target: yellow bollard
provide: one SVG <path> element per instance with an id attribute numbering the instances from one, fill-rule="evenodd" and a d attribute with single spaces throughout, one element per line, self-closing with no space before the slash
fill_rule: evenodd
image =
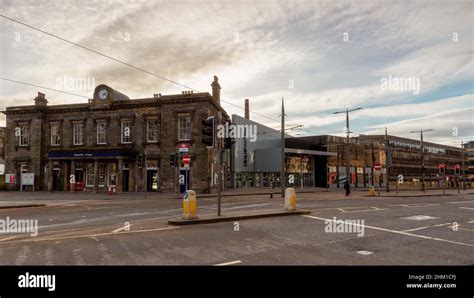
<path id="1" fill-rule="evenodd" d="M 371 196 L 375 196 L 375 190 L 374 186 L 371 186 L 369 189 L 369 194 L 367 195 Z"/>
<path id="2" fill-rule="evenodd" d="M 197 219 L 197 204 L 196 195 L 195 191 L 191 190 L 189 190 L 184 193 L 183 200 L 183 219 Z"/>
<path id="3" fill-rule="evenodd" d="M 285 192 L 285 210 L 290 211 L 296 210 L 296 193 L 294 189 L 295 188 L 287 188 Z"/>

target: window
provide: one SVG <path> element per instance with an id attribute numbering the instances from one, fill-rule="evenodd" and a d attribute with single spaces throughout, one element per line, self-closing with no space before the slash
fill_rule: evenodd
<path id="1" fill-rule="evenodd" d="M 59 123 L 51 123 L 51 145 L 54 146 L 59 146 L 60 144 L 60 127 Z"/>
<path id="2" fill-rule="evenodd" d="M 122 143 L 131 143 L 132 139 L 131 122 L 132 121 L 127 120 L 123 120 L 121 123 L 121 133 L 122 137 L 121 138 Z"/>
<path id="3" fill-rule="evenodd" d="M 182 114 L 178 115 L 178 139 L 181 140 L 190 140 L 191 138 L 191 118 L 189 114 Z"/>
<path id="4" fill-rule="evenodd" d="M 18 142 L 19 146 L 28 146 L 29 144 L 29 133 L 27 124 L 20 124 L 18 127 L 18 131 L 16 131 Z"/>
<path id="5" fill-rule="evenodd" d="M 106 144 L 106 122 L 98 122 L 97 125 L 97 144 Z"/>
<path id="6" fill-rule="evenodd" d="M 105 187 L 106 178 L 107 164 L 103 163 L 99 163 L 99 168 L 98 172 L 99 178 L 99 186 L 103 187 L 104 185 Z"/>
<path id="7" fill-rule="evenodd" d="M 83 131 L 84 127 L 83 123 L 74 123 L 73 132 L 73 144 L 76 145 L 82 145 L 83 143 Z"/>
<path id="8" fill-rule="evenodd" d="M 158 126 L 159 128 L 158 120 L 156 119 L 149 119 L 151 120 L 147 120 L 147 142 L 154 143 L 158 142 Z"/>
<path id="9" fill-rule="evenodd" d="M 94 170 L 94 164 L 92 163 L 88 163 L 86 166 L 87 175 L 86 182 L 86 186 L 90 187 L 94 185 L 95 179 Z"/>

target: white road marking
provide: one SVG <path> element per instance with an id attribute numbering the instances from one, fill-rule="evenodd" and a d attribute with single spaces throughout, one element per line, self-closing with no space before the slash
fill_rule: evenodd
<path id="1" fill-rule="evenodd" d="M 362 251 L 357 251 L 358 254 L 365 255 L 370 255 L 374 253 L 370 251 L 360 250 Z"/>
<path id="2" fill-rule="evenodd" d="M 444 224 L 440 224 L 429 226 L 421 227 L 412 229 L 404 230 L 402 231 L 404 232 L 408 232 L 420 230 L 430 228 L 443 226 L 448 225 L 454 224 L 452 223 L 442 223 Z"/>
<path id="3" fill-rule="evenodd" d="M 45 251 L 45 265 L 53 265 L 53 254 L 54 250 L 50 248 L 47 248 Z"/>
<path id="4" fill-rule="evenodd" d="M 464 203 L 474 203 L 474 201 L 452 201 L 450 202 L 444 202 L 447 203 L 455 204 Z"/>
<path id="5" fill-rule="evenodd" d="M 8 237 L 1 239 L 0 238 L 0 242 L 9 240 L 18 237 L 16 236 L 10 236 L 12 237 Z"/>
<path id="6" fill-rule="evenodd" d="M 349 213 L 364 212 L 377 211 L 390 210 L 386 208 L 383 208 L 371 207 L 372 209 L 359 210 L 347 211 L 342 212 L 345 213 Z"/>
<path id="7" fill-rule="evenodd" d="M 46 237 L 37 239 L 21 239 L 16 241 L 6 242 L 9 244 L 13 243 L 26 242 L 31 242 L 52 241 L 66 239 L 86 238 L 90 238 L 93 239 L 98 242 L 99 241 L 96 237 L 103 236 L 118 235 L 115 233 L 108 232 L 110 233 L 100 233 L 96 234 L 80 235 L 65 236 L 53 237 L 49 237 L 51 238 Z M 178 229 L 181 227 L 177 226 L 172 226 L 174 227 L 170 227 L 151 229 L 141 230 L 131 231 L 127 231 L 120 233 L 120 235 L 136 233 L 141 233 L 167 230 Z"/>
<path id="8" fill-rule="evenodd" d="M 439 238 L 420 235 L 410 233 L 401 231 L 382 228 L 371 226 L 365 225 L 361 225 L 354 223 L 347 223 L 357 226 L 361 226 L 366 228 L 371 229 L 387 232 L 398 234 L 415 237 L 424 239 L 437 241 L 444 242 L 472 247 L 474 247 L 474 244 L 470 244 L 443 239 Z M 330 221 L 334 222 L 336 220 L 324 218 L 308 215 L 302 215 L 300 216 L 323 221 Z"/>
<path id="9" fill-rule="evenodd" d="M 116 229 L 111 232 L 113 233 L 117 233 L 121 231 L 125 230 L 126 226 L 124 225 L 125 226 Z M 127 227 L 131 227 L 131 223 L 130 225 Z"/>
<path id="10" fill-rule="evenodd" d="M 468 207 L 460 207 L 458 208 L 463 209 L 474 210 L 474 208 Z"/>
<path id="11" fill-rule="evenodd" d="M 26 260 L 28 256 L 30 251 L 28 246 L 24 245 L 17 255 L 15 262 L 15 265 L 22 265 Z"/>
<path id="12" fill-rule="evenodd" d="M 412 215 L 414 216 L 402 217 L 401 219 L 413 220 L 420 221 L 427 220 L 438 219 L 438 217 L 435 217 L 423 215 Z"/>
<path id="13" fill-rule="evenodd" d="M 224 263 L 216 264 L 213 266 L 225 266 L 229 265 L 238 264 L 242 262 L 239 260 L 237 260 L 235 261 L 228 262 Z"/>
<path id="14" fill-rule="evenodd" d="M 388 205 L 391 206 L 401 206 L 409 208 L 427 207 L 430 206 L 437 206 L 441 204 L 429 203 L 414 203 L 412 204 L 398 204 Z"/>
<path id="15" fill-rule="evenodd" d="M 75 249 L 73 250 L 73 254 L 74 256 L 76 261 L 76 265 L 87 265 L 87 264 L 82 256 L 80 255 L 81 249 Z"/>

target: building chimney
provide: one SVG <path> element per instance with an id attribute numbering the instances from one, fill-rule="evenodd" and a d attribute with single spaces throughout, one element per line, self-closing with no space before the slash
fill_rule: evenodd
<path id="1" fill-rule="evenodd" d="M 36 98 L 34 99 L 35 105 L 35 106 L 42 107 L 46 107 L 48 102 L 46 98 L 44 93 L 38 92 L 38 94 Z"/>
<path id="2" fill-rule="evenodd" d="M 249 116 L 249 99 L 245 99 L 245 119 L 250 119 Z"/>
<path id="3" fill-rule="evenodd" d="M 220 105 L 220 90 L 221 88 L 218 82 L 218 77 L 216 76 L 214 76 L 214 80 L 211 85 L 212 87 L 212 96 L 216 102 Z"/>

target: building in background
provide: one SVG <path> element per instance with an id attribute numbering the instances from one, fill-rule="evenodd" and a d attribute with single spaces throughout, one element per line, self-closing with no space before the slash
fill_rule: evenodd
<path id="1" fill-rule="evenodd" d="M 465 159 L 465 169 L 464 167 L 465 172 L 465 176 L 470 180 L 471 184 L 472 185 L 474 181 L 474 141 L 470 141 L 464 144 L 465 155 L 464 157 Z"/>
<path id="2" fill-rule="evenodd" d="M 202 142 L 202 120 L 210 116 L 218 117 L 219 111 L 224 120 L 229 118 L 220 105 L 220 87 L 216 76 L 212 84 L 212 94 L 187 92 L 174 95 L 166 95 L 156 94 L 151 98 L 132 99 L 106 85 L 96 86 L 92 99 L 85 103 L 60 105 L 49 105 L 45 95 L 41 93 L 34 99 L 35 105 L 25 106 L 9 107 L 3 112 L 6 116 L 6 135 L 9 142 L 5 146 L 6 166 L 6 173 L 15 175 L 16 179 L 14 185 L 9 185 L 9 189 L 63 191 L 86 190 L 97 192 L 109 190 L 109 186 L 115 188 L 117 192 L 136 191 L 158 191 L 177 192 L 179 188 L 178 176 L 185 167 L 182 162 L 179 167 L 173 167 L 173 155 L 178 154 L 179 148 L 185 148 L 192 161 L 186 176 L 188 187 L 200 192 L 211 192 L 215 187 L 212 182 L 216 165 L 217 149 L 208 149 Z M 142 154 L 147 156 L 146 161 L 141 158 Z M 71 175 L 75 176 L 72 184 Z"/>
<path id="3" fill-rule="evenodd" d="M 271 128 L 249 119 L 249 107 L 248 100 L 246 100 L 245 109 L 245 118 L 237 115 L 232 115 L 232 123 L 243 129 L 249 129 L 252 125 L 256 130 L 256 138 L 253 142 L 250 135 L 240 138 L 236 138 L 230 153 L 230 164 L 229 185 L 231 188 L 252 187 L 268 187 L 272 184 L 277 188 L 280 184 L 281 156 L 281 136 L 280 131 Z M 285 137 L 285 151 L 286 185 L 296 187 L 326 187 L 327 165 L 327 158 L 336 155 L 335 153 L 327 152 L 326 148 L 313 144 L 304 141 L 286 134 Z"/>

